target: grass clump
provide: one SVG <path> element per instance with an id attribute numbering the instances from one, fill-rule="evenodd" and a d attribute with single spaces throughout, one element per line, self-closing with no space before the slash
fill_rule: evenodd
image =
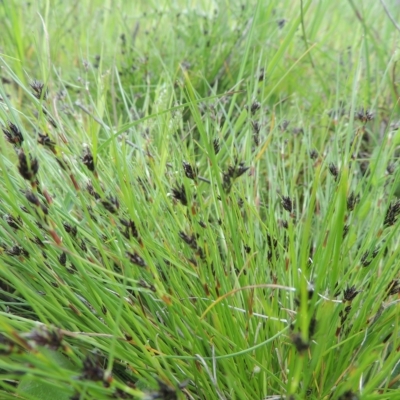
<path id="1" fill-rule="evenodd" d="M 334 3 L 329 1 L 214 2 L 166 2 L 161 5 L 85 0 L 78 2 L 1 2 L 0 17 L 4 30 L 1 40 L 1 84 L 0 233 L 0 397 L 6 399 L 296 399 L 397 399 L 399 383 L 399 187 L 397 47 L 396 2 Z"/>

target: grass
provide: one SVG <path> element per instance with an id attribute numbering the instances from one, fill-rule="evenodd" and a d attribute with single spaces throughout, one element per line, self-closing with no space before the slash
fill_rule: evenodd
<path id="1" fill-rule="evenodd" d="M 399 217 L 400 211 L 398 71 L 398 28 L 394 23 L 400 16 L 395 2 L 313 1 L 186 2 L 169 0 L 162 3 L 93 0 L 20 2 L 12 0 L 0 3 L 0 19 L 3 29 L 0 41 L 0 122 L 4 135 L 0 139 L 0 224 L 0 387 L 2 399 L 271 399 L 398 399 L 399 381 Z"/>

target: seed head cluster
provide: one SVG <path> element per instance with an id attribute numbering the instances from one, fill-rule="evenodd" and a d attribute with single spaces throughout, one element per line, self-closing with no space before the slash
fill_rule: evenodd
<path id="1" fill-rule="evenodd" d="M 19 128 L 14 124 L 10 121 L 9 121 L 7 127 L 3 127 L 2 129 L 7 141 L 17 147 L 20 147 L 22 143 L 24 140 L 23 136 Z"/>
<path id="2" fill-rule="evenodd" d="M 387 210 L 384 221 L 384 225 L 387 226 L 391 226 L 395 224 L 400 213 L 400 200 L 396 200 L 390 204 Z"/>
<path id="3" fill-rule="evenodd" d="M 34 180 L 39 169 L 39 164 L 37 159 L 30 156 L 27 158 L 24 151 L 20 148 L 18 155 L 19 164 L 18 166 L 18 170 L 23 178 L 29 181 L 33 181 Z"/>

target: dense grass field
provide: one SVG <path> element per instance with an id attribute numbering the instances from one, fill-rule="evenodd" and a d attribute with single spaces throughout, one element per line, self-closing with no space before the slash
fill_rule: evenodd
<path id="1" fill-rule="evenodd" d="M 71 399 L 255 400 L 280 399 L 368 400 L 400 398 L 400 234 L 400 129 L 399 5 L 393 0 L 293 0 L 205 1 L 43 0 L 33 1 L 9 0 L 0 2 L 0 128 L 0 271 L 0 399 L 58 400 Z"/>

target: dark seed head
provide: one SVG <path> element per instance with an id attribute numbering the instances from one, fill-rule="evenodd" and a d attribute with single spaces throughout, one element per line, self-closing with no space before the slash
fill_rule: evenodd
<path id="1" fill-rule="evenodd" d="M 193 249 L 197 250 L 197 241 L 195 235 L 193 235 L 191 236 L 182 231 L 180 231 L 179 234 L 180 238 Z"/>
<path id="2" fill-rule="evenodd" d="M 29 213 L 29 210 L 24 206 L 20 206 L 20 209 L 25 213 Z"/>
<path id="3" fill-rule="evenodd" d="M 27 335 L 27 339 L 33 342 L 38 346 L 45 346 L 53 350 L 58 350 L 62 346 L 63 334 L 57 329 L 49 329 L 44 327 L 33 331 Z"/>
<path id="4" fill-rule="evenodd" d="M 355 205 L 359 202 L 360 198 L 360 196 L 358 193 L 356 196 L 354 192 L 351 192 L 351 193 L 347 199 L 347 207 L 348 211 L 350 211 L 354 210 Z"/>
<path id="5" fill-rule="evenodd" d="M 278 244 L 278 242 L 276 238 L 271 236 L 268 232 L 266 238 L 269 249 L 276 249 Z"/>
<path id="6" fill-rule="evenodd" d="M 290 124 L 290 121 L 285 119 L 284 119 L 282 123 L 279 126 L 279 127 L 281 130 L 281 131 L 285 132 Z"/>
<path id="7" fill-rule="evenodd" d="M 45 215 L 48 215 L 49 212 L 47 207 L 43 204 L 40 204 L 40 207 L 42 211 Z"/>
<path id="8" fill-rule="evenodd" d="M 281 203 L 283 208 L 287 211 L 291 213 L 293 210 L 293 203 L 290 197 L 286 196 L 282 196 Z"/>
<path id="9" fill-rule="evenodd" d="M 259 72 L 258 77 L 259 82 L 264 81 L 265 77 L 265 69 L 263 68 L 261 68 Z"/>
<path id="10" fill-rule="evenodd" d="M 22 248 L 20 246 L 16 245 L 11 247 L 6 250 L 6 253 L 11 256 L 18 256 L 22 254 Z"/>
<path id="11" fill-rule="evenodd" d="M 67 265 L 66 264 L 67 257 L 65 252 L 62 252 L 58 258 L 59 263 L 63 266 Z"/>
<path id="12" fill-rule="evenodd" d="M 67 272 L 71 274 L 74 274 L 77 270 L 77 269 L 74 264 L 71 263 L 69 267 L 67 267 Z"/>
<path id="13" fill-rule="evenodd" d="M 140 287 L 151 290 L 151 291 L 155 293 L 156 291 L 156 289 L 154 285 L 152 284 L 147 283 L 147 282 L 142 279 L 140 279 L 138 283 Z"/>
<path id="14" fill-rule="evenodd" d="M 21 149 L 20 148 L 18 155 L 19 162 L 18 169 L 18 170 L 23 178 L 30 181 L 33 181 L 39 169 L 39 164 L 36 158 L 32 158 L 30 155 L 30 160 L 29 164 L 26 156 L 23 150 Z"/>
<path id="15" fill-rule="evenodd" d="M 310 158 L 314 160 L 314 159 L 318 158 L 318 154 L 317 150 L 313 149 L 309 152 Z"/>
<path id="16" fill-rule="evenodd" d="M 25 195 L 26 199 L 31 203 L 37 206 L 41 205 L 40 204 L 38 197 L 34 194 L 31 192 L 29 191 L 25 193 Z"/>
<path id="17" fill-rule="evenodd" d="M 44 98 L 42 99 L 45 100 L 47 96 L 47 94 L 44 90 L 44 84 L 41 82 L 37 80 L 33 80 L 30 85 L 33 91 L 34 96 L 38 99 Z"/>
<path id="18" fill-rule="evenodd" d="M 158 379 L 157 378 L 159 388 L 157 392 L 155 392 L 151 393 L 151 399 L 170 400 L 178 400 L 178 396 L 176 390 L 172 387 L 171 387 L 162 381 Z"/>
<path id="19" fill-rule="evenodd" d="M 206 259 L 206 255 L 204 251 L 201 247 L 197 247 L 196 252 L 195 254 L 199 257 L 200 257 L 201 260 L 205 260 Z"/>
<path id="20" fill-rule="evenodd" d="M 231 178 L 235 179 L 239 177 L 245 173 L 251 167 L 246 167 L 244 166 L 244 162 L 240 162 L 239 164 L 234 163 L 236 164 L 233 166 L 229 166 L 228 169 L 228 174 Z"/>
<path id="21" fill-rule="evenodd" d="M 87 252 L 87 247 L 86 243 L 84 239 L 81 239 L 80 246 L 81 250 L 85 253 Z"/>
<path id="22" fill-rule="evenodd" d="M 139 239 L 139 235 L 135 222 L 130 219 L 129 220 L 121 219 L 120 220 L 121 224 L 126 227 L 128 236 L 129 236 L 131 232 L 132 236 L 136 238 L 137 239 Z"/>
<path id="23" fill-rule="evenodd" d="M 4 217 L 5 220 L 10 227 L 17 230 L 21 228 L 22 224 L 22 220 L 21 217 L 16 218 L 9 214 L 5 214 Z"/>
<path id="24" fill-rule="evenodd" d="M 10 121 L 8 123 L 8 129 L 4 127 L 2 128 L 3 132 L 6 137 L 7 141 L 12 144 L 19 147 L 22 143 L 24 139 L 23 138 L 22 134 L 18 127 Z"/>
<path id="25" fill-rule="evenodd" d="M 285 19 L 278 19 L 277 22 L 279 28 L 282 29 L 286 24 L 287 20 Z"/>
<path id="26" fill-rule="evenodd" d="M 17 245 L 15 245 L 7 249 L 6 250 L 6 254 L 10 255 L 11 256 L 23 256 L 27 258 L 29 258 L 29 252 L 22 247 Z"/>
<path id="27" fill-rule="evenodd" d="M 330 163 L 329 166 L 329 170 L 332 175 L 332 177 L 333 175 L 336 181 L 339 175 L 339 170 L 335 164 L 334 163 Z"/>
<path id="28" fill-rule="evenodd" d="M 89 194 L 97 200 L 99 200 L 101 197 L 95 190 L 93 186 L 91 181 L 88 181 L 86 187 Z"/>
<path id="29" fill-rule="evenodd" d="M 370 252 L 369 250 L 367 251 L 362 255 L 360 260 L 362 265 L 365 267 L 369 266 L 374 258 L 376 257 L 380 250 L 379 247 L 372 252 L 371 259 L 368 259 Z"/>
<path id="30" fill-rule="evenodd" d="M 254 120 L 250 123 L 252 123 L 252 127 L 254 134 L 259 134 L 261 129 L 261 127 L 258 121 Z"/>
<path id="31" fill-rule="evenodd" d="M 85 147 L 84 154 L 82 158 L 82 161 L 85 166 L 92 172 L 94 172 L 95 168 L 93 156 L 89 148 L 87 147 Z"/>
<path id="32" fill-rule="evenodd" d="M 389 175 L 391 175 L 395 172 L 396 168 L 395 164 L 391 163 L 387 166 L 386 170 Z"/>
<path id="33" fill-rule="evenodd" d="M 345 301 L 352 301 L 357 295 L 357 294 L 361 292 L 356 290 L 355 286 L 351 286 L 346 288 L 343 293 L 343 297 Z"/>
<path id="34" fill-rule="evenodd" d="M 188 205 L 186 193 L 184 185 L 183 184 L 172 189 L 172 194 L 173 198 L 179 201 L 184 205 L 186 206 Z"/>
<path id="35" fill-rule="evenodd" d="M 299 334 L 293 334 L 291 337 L 293 345 L 294 345 L 299 353 L 303 353 L 305 351 L 309 348 L 309 344 L 303 340 L 302 336 Z"/>
<path id="36" fill-rule="evenodd" d="M 349 314 L 342 311 L 339 312 L 340 320 L 340 325 L 343 325 L 347 319 L 348 315 Z"/>
<path id="37" fill-rule="evenodd" d="M 288 221 L 284 220 L 280 220 L 280 224 L 284 229 L 288 229 L 289 226 Z"/>
<path id="38" fill-rule="evenodd" d="M 246 167 L 243 162 L 237 163 L 239 162 L 236 158 L 235 161 L 234 165 L 230 165 L 228 168 L 227 172 L 223 172 L 223 186 L 225 193 L 229 193 L 232 187 L 233 183 L 233 181 L 242 175 L 247 171 L 248 171 L 250 167 Z"/>
<path id="39" fill-rule="evenodd" d="M 107 211 L 108 211 L 113 214 L 116 213 L 116 209 L 115 208 L 111 203 L 106 200 L 102 200 L 101 203 Z"/>
<path id="40" fill-rule="evenodd" d="M 394 295 L 400 293 L 400 280 L 398 279 L 393 279 L 389 284 L 387 290 L 388 296 L 390 295 Z"/>
<path id="41" fill-rule="evenodd" d="M 348 390 L 338 397 L 338 400 L 358 400 L 359 398 L 355 393 L 350 390 Z"/>
<path id="42" fill-rule="evenodd" d="M 253 135 L 254 144 L 257 146 L 259 146 L 260 142 L 260 137 L 259 132 L 260 134 L 261 127 L 258 121 L 252 121 Z"/>
<path id="43" fill-rule="evenodd" d="M 227 192 L 227 195 L 230 191 L 232 187 L 232 179 L 229 173 L 224 173 L 223 176 L 223 188 L 226 194 Z"/>
<path id="44" fill-rule="evenodd" d="M 81 375 L 80 378 L 83 379 L 94 381 L 102 381 L 104 378 L 104 371 L 100 363 L 99 357 L 97 356 L 93 359 L 89 354 L 84 361 L 83 364 L 83 370 Z"/>
<path id="45" fill-rule="evenodd" d="M 347 235 L 349 231 L 350 227 L 347 223 L 345 226 L 344 224 L 342 238 L 344 239 Z"/>
<path id="46" fill-rule="evenodd" d="M 308 333 L 310 338 L 312 338 L 314 335 L 316 331 L 317 325 L 317 321 L 315 317 L 316 316 L 313 316 L 310 321 L 309 327 L 309 331 Z"/>
<path id="47" fill-rule="evenodd" d="M 366 251 L 362 256 L 360 262 L 361 260 L 362 265 L 365 267 L 369 266 L 371 262 L 371 260 L 368 260 L 369 252 L 370 251 Z"/>
<path id="48" fill-rule="evenodd" d="M 66 232 L 70 234 L 71 236 L 75 237 L 77 234 L 77 227 L 69 224 L 68 222 L 63 222 L 63 226 Z"/>
<path id="49" fill-rule="evenodd" d="M 113 214 L 115 214 L 119 208 L 119 202 L 117 198 L 109 195 L 108 200 L 101 200 L 101 203 L 105 209 L 109 212 Z"/>
<path id="50" fill-rule="evenodd" d="M 253 103 L 251 105 L 250 110 L 253 116 L 261 107 L 261 104 L 257 101 L 253 101 Z"/>
<path id="51" fill-rule="evenodd" d="M 146 267 L 146 263 L 143 259 L 143 258 L 139 256 L 136 252 L 132 253 L 133 252 L 126 252 L 126 256 L 127 255 L 130 262 L 141 267 Z"/>
<path id="52" fill-rule="evenodd" d="M 197 169 L 192 167 L 190 164 L 185 161 L 182 162 L 182 163 L 186 177 L 190 178 L 188 179 L 196 180 L 197 176 Z"/>
<path id="53" fill-rule="evenodd" d="M 48 148 L 53 151 L 55 150 L 55 142 L 53 142 L 47 134 L 44 134 L 38 133 L 38 143 Z"/>
<path id="54" fill-rule="evenodd" d="M 400 213 L 400 200 L 396 200 L 396 201 L 390 204 L 385 217 L 384 222 L 384 226 L 391 226 L 395 224 L 397 220 L 397 218 Z"/>
<path id="55" fill-rule="evenodd" d="M 374 119 L 374 114 L 372 111 L 362 108 L 354 114 L 356 119 L 361 121 L 361 122 L 365 123 Z"/>

